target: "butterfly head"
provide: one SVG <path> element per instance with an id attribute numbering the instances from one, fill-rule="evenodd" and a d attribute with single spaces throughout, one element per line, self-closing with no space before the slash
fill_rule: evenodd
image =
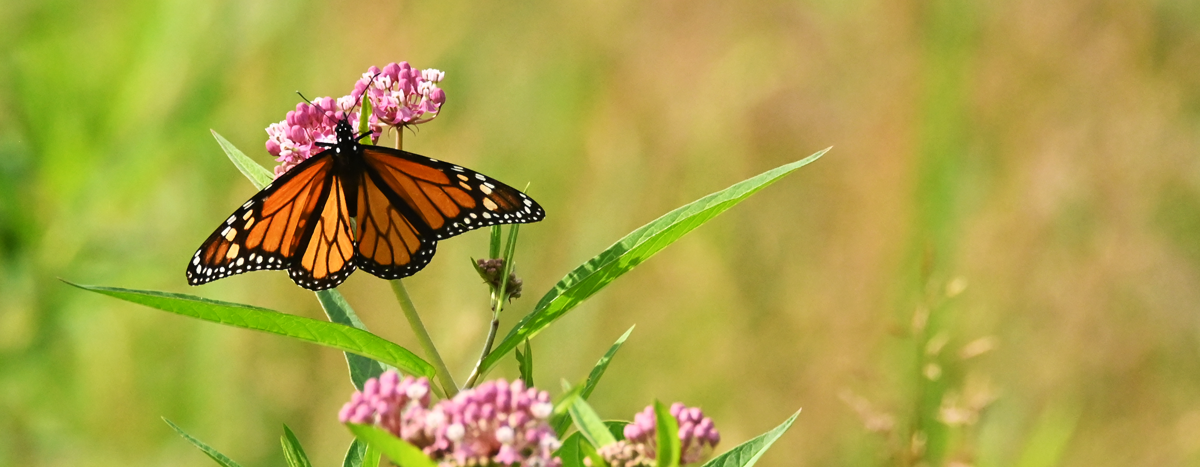
<path id="1" fill-rule="evenodd" d="M 355 133 L 346 118 L 343 118 L 336 123 L 335 128 L 335 133 L 338 141 L 355 141 Z"/>

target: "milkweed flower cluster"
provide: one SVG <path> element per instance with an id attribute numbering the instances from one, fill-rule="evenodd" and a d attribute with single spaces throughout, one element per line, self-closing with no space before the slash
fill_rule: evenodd
<path id="1" fill-rule="evenodd" d="M 343 98 L 351 105 L 361 101 L 363 93 L 367 94 L 373 109 L 372 122 L 397 128 L 427 122 L 436 117 L 446 98 L 445 92 L 437 86 L 444 78 L 444 72 L 436 69 L 417 70 L 405 62 L 389 64 L 381 70 L 372 65 L 356 84 L 352 94 Z"/>
<path id="2" fill-rule="evenodd" d="M 624 427 L 625 440 L 599 448 L 598 452 L 611 467 L 652 467 L 656 465 L 657 445 L 656 416 L 652 405 L 634 416 L 634 421 Z M 681 403 L 673 403 L 669 412 L 675 417 L 679 427 L 678 435 L 681 441 L 680 465 L 696 463 L 705 458 L 720 441 L 720 436 L 711 419 L 705 416 L 699 408 L 689 408 Z"/>
<path id="3" fill-rule="evenodd" d="M 552 455 L 561 445 L 548 421 L 553 407 L 547 392 L 525 387 L 520 380 L 509 383 L 502 379 L 486 382 L 475 388 L 462 391 L 453 398 L 431 405 L 429 397 L 429 383 L 427 379 L 402 378 L 394 371 L 388 371 L 378 378 L 368 380 L 361 391 L 355 393 L 339 414 L 340 422 L 375 424 L 419 448 L 442 466 L 495 465 L 530 467 L 560 467 L 562 461 Z"/>
<path id="4" fill-rule="evenodd" d="M 446 97 L 444 91 L 437 86 L 444 79 L 444 72 L 434 69 L 416 70 L 406 62 L 388 64 L 382 71 L 373 65 L 357 82 L 351 94 L 339 98 L 323 97 L 313 100 L 312 104 L 298 103 L 294 111 L 289 111 L 283 121 L 268 126 L 266 148 L 280 164 L 274 170 L 276 178 L 311 156 L 325 150 L 316 143 L 336 143 L 335 125 L 343 116 L 353 122 L 357 122 L 363 93 L 367 94 L 373 110 L 368 122 L 372 139 L 377 141 L 386 125 L 398 130 L 405 126 L 426 123 L 436 117 Z"/>

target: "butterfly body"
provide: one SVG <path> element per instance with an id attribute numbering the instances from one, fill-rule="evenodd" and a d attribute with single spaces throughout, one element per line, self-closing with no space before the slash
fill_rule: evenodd
<path id="1" fill-rule="evenodd" d="M 343 282 L 357 268 L 387 280 L 410 276 L 426 266 L 436 251 L 437 242 L 473 229 L 496 224 L 536 222 L 544 218 L 544 210 L 527 195 L 500 182 L 460 166 L 400 150 L 361 144 L 345 119 L 336 125 L 337 143 L 319 143 L 327 148 L 281 175 L 233 213 L 198 249 L 186 270 L 191 286 L 252 270 L 286 269 L 297 284 L 311 290 L 327 289 Z"/>

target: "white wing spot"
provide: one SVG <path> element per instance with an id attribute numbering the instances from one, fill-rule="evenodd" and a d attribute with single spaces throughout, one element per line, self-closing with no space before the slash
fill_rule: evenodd
<path id="1" fill-rule="evenodd" d="M 481 181 L 485 181 L 486 179 L 486 177 L 481 174 L 476 173 L 475 176 L 475 178 Z"/>

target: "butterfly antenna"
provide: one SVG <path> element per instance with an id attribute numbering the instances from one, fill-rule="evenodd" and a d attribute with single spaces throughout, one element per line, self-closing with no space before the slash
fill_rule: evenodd
<path id="1" fill-rule="evenodd" d="M 306 102 L 310 105 L 316 107 L 315 104 L 314 104 L 299 91 L 297 89 L 296 93 Z"/>

